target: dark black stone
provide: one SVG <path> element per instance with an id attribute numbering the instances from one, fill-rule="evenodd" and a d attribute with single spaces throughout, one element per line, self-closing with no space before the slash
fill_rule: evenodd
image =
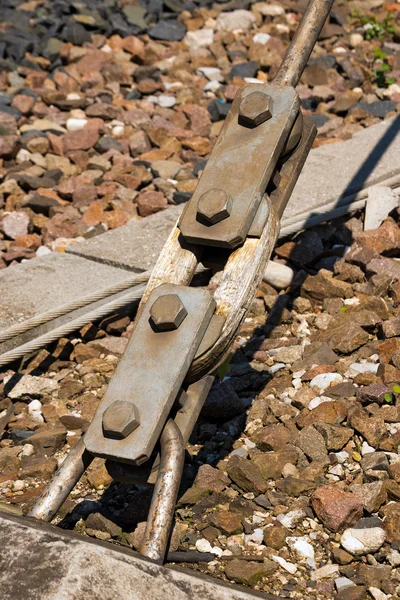
<path id="1" fill-rule="evenodd" d="M 14 443 L 18 443 L 27 439 L 36 433 L 35 431 L 21 430 L 17 429 L 13 429 L 11 432 L 11 438 Z"/>
<path id="2" fill-rule="evenodd" d="M 233 66 L 229 74 L 229 78 L 238 77 L 244 78 L 255 77 L 259 68 L 259 64 L 254 61 L 248 61 L 246 62 L 239 63 Z"/>
<path id="3" fill-rule="evenodd" d="M 214 122 L 225 119 L 230 109 L 231 105 L 230 103 L 224 102 L 218 99 L 214 99 L 209 102 L 207 107 L 209 114 L 210 112 L 211 120 Z"/>
<path id="4" fill-rule="evenodd" d="M 316 64 L 320 64 L 329 69 L 330 69 L 334 68 L 337 62 L 336 56 L 328 54 L 326 55 L 322 55 L 318 57 L 312 58 L 310 59 L 308 63 L 309 65 Z"/>
<path id="5" fill-rule="evenodd" d="M 135 89 L 136 90 L 131 90 L 126 94 L 125 98 L 128 100 L 134 100 L 139 99 L 143 96 L 142 95 L 139 91 Z"/>
<path id="6" fill-rule="evenodd" d="M 78 46 L 82 45 L 86 42 L 90 42 L 91 38 L 90 34 L 81 23 L 70 23 L 63 28 L 62 36 L 64 40 Z"/>
<path id="7" fill-rule="evenodd" d="M 303 99 L 300 101 L 301 107 L 305 109 L 306 110 L 315 110 L 315 109 L 318 105 L 318 103 L 315 98 L 305 98 L 307 99 Z"/>
<path id="8" fill-rule="evenodd" d="M 314 123 L 317 128 L 322 127 L 325 123 L 329 121 L 329 117 L 328 117 L 324 115 L 317 114 L 313 114 L 311 117 Z"/>
<path id="9" fill-rule="evenodd" d="M 354 529 L 365 529 L 377 527 L 382 527 L 382 529 L 384 525 L 382 520 L 375 516 L 370 517 L 362 518 L 356 523 L 356 524 L 352 526 Z"/>
<path id="10" fill-rule="evenodd" d="M 124 146 L 117 140 L 111 136 L 104 135 L 96 144 L 95 149 L 101 154 L 105 153 L 112 149 L 122 153 L 124 152 Z"/>
<path id="11" fill-rule="evenodd" d="M 196 176 L 202 171 L 203 171 L 206 165 L 207 161 L 203 159 L 199 159 L 194 166 L 193 171 L 194 175 L 196 175 Z"/>
<path id="12" fill-rule="evenodd" d="M 396 112 L 397 103 L 393 101 L 387 100 L 379 101 L 379 100 L 371 103 L 361 102 L 356 105 L 358 107 L 372 115 L 380 118 L 384 118 L 389 112 Z"/>
<path id="13" fill-rule="evenodd" d="M 149 29 L 148 33 L 151 38 L 156 39 L 168 41 L 181 41 L 186 33 L 186 28 L 183 24 L 173 20 L 161 20 L 154 26 Z"/>
<path id="14" fill-rule="evenodd" d="M 192 193 L 186 192 L 175 191 L 173 195 L 173 199 L 176 204 L 181 204 L 186 202 L 192 197 Z"/>
<path id="15" fill-rule="evenodd" d="M 0 92 L 0 104 L 3 105 L 10 105 L 11 101 L 11 96 L 5 92 Z"/>
<path id="16" fill-rule="evenodd" d="M 22 116 L 21 115 L 20 111 L 10 106 L 5 105 L 0 103 L 0 112 L 5 113 L 10 115 L 16 119 L 18 119 Z"/>

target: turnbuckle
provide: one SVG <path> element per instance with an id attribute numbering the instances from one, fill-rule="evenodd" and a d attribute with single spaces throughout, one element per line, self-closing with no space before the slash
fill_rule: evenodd
<path id="1" fill-rule="evenodd" d="M 108 470 L 116 480 L 155 483 L 141 554 L 161 563 L 165 555 L 184 462 L 184 448 L 213 381 L 208 375 L 225 359 L 253 300 L 278 236 L 279 222 L 312 144 L 316 130 L 311 120 L 301 115 L 298 96 L 295 89 L 334 0 L 311 0 L 278 72 L 272 84 L 248 84 L 238 91 L 196 190 L 170 235 L 156 263 L 140 304 L 132 336 L 88 431 L 72 450 L 29 514 L 36 518 L 50 522 L 95 455 L 105 458 Z M 207 290 L 189 287 L 199 262 L 218 265 L 223 271 L 213 296 Z M 157 441 L 161 452 L 155 453 Z M 182 407 L 176 412 L 177 401 Z"/>

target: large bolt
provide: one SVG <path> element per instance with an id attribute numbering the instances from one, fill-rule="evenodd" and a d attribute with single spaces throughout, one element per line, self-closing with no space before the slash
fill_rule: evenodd
<path id="1" fill-rule="evenodd" d="M 155 328 L 159 331 L 166 331 L 177 330 L 187 315 L 187 311 L 180 298 L 177 294 L 166 294 L 168 295 L 161 296 L 154 302 L 150 309 L 150 315 Z"/>
<path id="2" fill-rule="evenodd" d="M 212 189 L 202 194 L 198 202 L 197 212 L 199 217 L 211 224 L 215 224 L 229 217 L 231 213 L 232 203 L 232 198 L 221 189 Z"/>
<path id="3" fill-rule="evenodd" d="M 272 117 L 272 98 L 263 92 L 259 91 L 254 91 L 241 100 L 239 111 L 239 123 L 251 127 L 257 127 Z"/>
<path id="4" fill-rule="evenodd" d="M 104 434 L 118 439 L 124 439 L 134 431 L 138 427 L 140 423 L 138 410 L 134 404 L 124 401 L 116 401 L 104 411 L 102 421 Z"/>

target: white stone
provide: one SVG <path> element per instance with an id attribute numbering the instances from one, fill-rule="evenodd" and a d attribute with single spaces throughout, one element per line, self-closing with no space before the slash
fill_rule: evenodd
<path id="1" fill-rule="evenodd" d="M 252 39 L 254 43 L 258 43 L 264 45 L 266 45 L 270 39 L 271 38 L 270 34 L 266 33 L 259 32 L 255 34 Z"/>
<path id="2" fill-rule="evenodd" d="M 371 528 L 360 529 L 350 528 L 345 530 L 341 537 L 340 543 L 345 550 L 354 555 L 358 556 L 376 552 L 382 546 L 385 541 L 386 537 L 385 531 L 380 527 L 373 527 Z"/>
<path id="3" fill-rule="evenodd" d="M 218 81 L 214 80 L 212 81 L 208 81 L 206 85 L 204 86 L 203 90 L 206 91 L 214 92 L 214 93 L 221 87 L 221 83 Z"/>
<path id="4" fill-rule="evenodd" d="M 307 515 L 303 510 L 292 510 L 287 513 L 278 515 L 277 519 L 281 524 L 290 529 L 295 528 L 298 523 Z"/>
<path id="5" fill-rule="evenodd" d="M 394 567 L 396 567 L 400 566 L 400 552 L 397 550 L 392 549 L 387 555 L 387 559 L 390 564 Z"/>
<path id="6" fill-rule="evenodd" d="M 352 48 L 356 48 L 358 46 L 362 43 L 363 43 L 364 39 L 363 35 L 359 33 L 354 32 L 349 35 L 349 44 Z"/>
<path id="7" fill-rule="evenodd" d="M 375 449 L 371 446 L 365 441 L 362 443 L 361 450 L 361 455 L 363 456 L 367 454 L 375 452 Z"/>
<path id="8" fill-rule="evenodd" d="M 78 131 L 82 129 L 86 126 L 88 122 L 86 119 L 70 118 L 69 118 L 66 123 L 66 127 L 69 132 Z"/>
<path id="9" fill-rule="evenodd" d="M 277 363 L 270 367 L 270 373 L 273 374 L 278 371 L 285 367 L 286 366 L 285 363 Z"/>
<path id="10" fill-rule="evenodd" d="M 340 478 L 343 478 L 345 474 L 345 472 L 343 467 L 341 464 L 337 464 L 329 469 L 328 473 L 336 476 Z"/>
<path id="11" fill-rule="evenodd" d="M 230 12 L 224 12 L 219 15 L 216 21 L 216 29 L 223 31 L 237 31 L 249 29 L 253 23 L 255 23 L 256 19 L 255 15 L 250 11 L 242 9 L 240 9 Z"/>
<path id="12" fill-rule="evenodd" d="M 24 375 L 8 393 L 9 398 L 16 400 L 26 396 L 39 396 L 39 397 L 52 392 L 58 389 L 58 383 L 54 380 L 38 376 Z M 35 402 L 34 400 L 29 406 Z"/>
<path id="13" fill-rule="evenodd" d="M 356 584 L 352 581 L 346 577 L 340 577 L 336 579 L 335 580 L 335 585 L 338 592 L 345 589 L 352 587 L 354 587 Z"/>
<path id="14" fill-rule="evenodd" d="M 201 68 L 197 69 L 197 73 L 203 75 L 210 81 L 224 82 L 224 77 L 220 69 L 215 67 L 199 67 Z"/>
<path id="15" fill-rule="evenodd" d="M 31 157 L 31 153 L 27 150 L 22 148 L 22 149 L 19 150 L 15 158 L 17 163 L 19 164 L 25 162 L 25 161 L 29 161 Z"/>
<path id="16" fill-rule="evenodd" d="M 345 451 L 339 451 L 341 452 L 334 453 L 334 455 L 339 464 L 343 464 L 349 457 L 349 454 Z"/>
<path id="17" fill-rule="evenodd" d="M 278 564 L 285 570 L 293 575 L 297 572 L 297 567 L 298 566 L 293 563 L 287 561 L 283 558 L 279 556 L 272 556 L 271 559 Z"/>
<path id="18" fill-rule="evenodd" d="M 308 409 L 311 410 L 315 409 L 317 407 L 321 404 L 325 402 L 332 401 L 332 399 L 324 396 L 317 396 L 311 400 L 308 406 Z"/>
<path id="19" fill-rule="evenodd" d="M 263 280 L 274 287 L 279 290 L 288 288 L 291 283 L 294 277 L 294 271 L 289 267 L 283 264 L 273 261 L 269 261 L 266 269 L 264 273 Z"/>
<path id="20" fill-rule="evenodd" d="M 290 463 L 286 463 L 288 464 L 285 464 L 282 470 L 282 475 L 284 478 L 289 477 L 293 477 L 298 478 L 299 476 L 299 472 L 296 466 Z"/>
<path id="21" fill-rule="evenodd" d="M 13 484 L 13 491 L 23 491 L 25 488 L 26 483 L 22 480 L 15 480 Z"/>
<path id="22" fill-rule="evenodd" d="M 203 538 L 198 540 L 197 540 L 195 545 L 197 550 L 200 552 L 205 553 L 212 553 L 213 549 L 210 543 L 207 539 Z"/>
<path id="23" fill-rule="evenodd" d="M 36 412 L 41 412 L 42 404 L 39 400 L 32 400 L 28 405 L 28 411 L 29 413 Z"/>
<path id="24" fill-rule="evenodd" d="M 169 108 L 173 107 L 176 103 L 176 98 L 173 96 L 162 94 L 157 97 L 158 101 L 158 105 L 163 108 Z"/>
<path id="25" fill-rule="evenodd" d="M 354 363 L 350 365 L 350 366 L 345 376 L 351 377 L 351 378 L 355 377 L 359 374 L 369 373 L 376 374 L 379 366 L 379 364 L 373 363 Z"/>
<path id="26" fill-rule="evenodd" d="M 383 592 L 379 589 L 375 587 L 372 586 L 368 588 L 368 590 L 374 600 L 386 600 L 390 597 L 388 595 Z"/>
<path id="27" fill-rule="evenodd" d="M 279 4 L 272 4 L 265 2 L 258 2 L 252 7 L 259 12 L 264 16 L 271 16 L 271 17 L 284 15 L 285 11 L 284 8 Z"/>
<path id="28" fill-rule="evenodd" d="M 286 542 L 289 547 L 296 555 L 300 559 L 304 559 L 309 561 L 314 561 L 315 554 L 313 546 L 309 542 L 307 537 L 287 537 Z"/>
<path id="29" fill-rule="evenodd" d="M 383 221 L 393 209 L 399 206 L 399 200 L 398 196 L 390 187 L 382 186 L 375 186 L 368 189 L 368 196 L 365 209 L 364 230 L 369 230 L 378 228 Z"/>
<path id="30" fill-rule="evenodd" d="M 52 253 L 51 249 L 47 247 L 42 245 L 37 249 L 35 254 L 39 257 L 44 256 L 48 254 Z"/>
<path id="31" fill-rule="evenodd" d="M 115 125 L 112 130 L 112 133 L 114 137 L 122 137 L 125 131 L 125 127 L 122 125 Z"/>
<path id="32" fill-rule="evenodd" d="M 206 47 L 211 45 L 214 40 L 214 33 L 212 29 L 208 28 L 204 28 L 196 31 L 188 31 L 184 39 L 184 41 L 193 53 L 202 47 Z"/>
<path id="33" fill-rule="evenodd" d="M 316 581 L 323 579 L 330 578 L 338 574 L 339 572 L 339 565 L 328 564 L 315 570 L 311 575 L 311 580 Z"/>
<path id="34" fill-rule="evenodd" d="M 23 448 L 19 456 L 26 456 L 28 457 L 33 455 L 35 451 L 34 448 L 35 447 L 31 444 L 27 443 L 25 444 L 24 444 Z"/>
<path id="35" fill-rule="evenodd" d="M 262 544 L 264 532 L 261 528 L 256 528 L 251 534 L 247 535 L 245 535 L 245 541 L 246 543 L 251 542 L 255 543 L 259 545 Z"/>
<path id="36" fill-rule="evenodd" d="M 318 390 L 322 391 L 326 390 L 331 384 L 338 384 L 342 382 L 344 378 L 340 374 L 336 373 L 323 373 L 316 376 L 312 379 L 310 383 L 310 387 L 320 389 Z"/>

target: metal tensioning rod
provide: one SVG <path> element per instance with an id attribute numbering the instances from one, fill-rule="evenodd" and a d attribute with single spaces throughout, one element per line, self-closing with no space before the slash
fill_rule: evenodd
<path id="1" fill-rule="evenodd" d="M 31 517 L 48 522 L 52 520 L 80 478 L 91 463 L 94 457 L 87 452 L 82 437 L 77 443 L 75 447 L 71 450 L 61 466 L 32 509 L 27 515 Z"/>
<path id="2" fill-rule="evenodd" d="M 274 84 L 281 86 L 287 85 L 295 87 L 298 83 L 300 78 L 330 11 L 332 7 L 334 0 L 310 0 L 292 41 L 273 81 Z"/>
<path id="3" fill-rule="evenodd" d="M 140 550 L 140 554 L 160 564 L 164 561 L 169 539 L 172 522 L 184 464 L 185 447 L 181 431 L 173 420 L 169 419 L 166 424 L 160 439 L 161 453 L 161 460 L 150 507 L 142 546 Z"/>

